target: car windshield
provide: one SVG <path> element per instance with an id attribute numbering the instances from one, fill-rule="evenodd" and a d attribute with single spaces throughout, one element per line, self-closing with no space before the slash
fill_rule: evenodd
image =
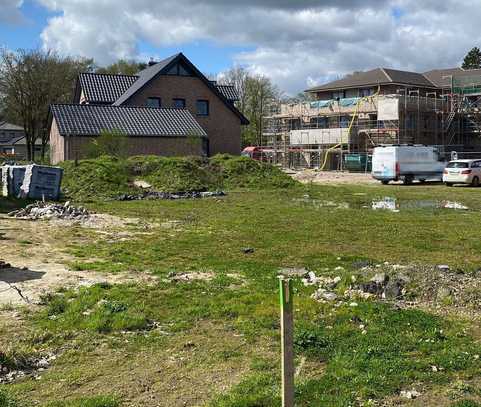
<path id="1" fill-rule="evenodd" d="M 448 163 L 447 167 L 450 168 L 467 168 L 469 167 L 469 163 L 465 162 L 457 162 L 456 161 Z"/>

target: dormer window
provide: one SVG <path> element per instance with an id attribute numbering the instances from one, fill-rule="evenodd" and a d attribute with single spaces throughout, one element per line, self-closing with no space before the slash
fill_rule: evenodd
<path id="1" fill-rule="evenodd" d="M 156 108 L 160 108 L 161 106 L 161 98 L 157 97 L 149 97 L 148 96 L 146 105 L 147 107 Z"/>

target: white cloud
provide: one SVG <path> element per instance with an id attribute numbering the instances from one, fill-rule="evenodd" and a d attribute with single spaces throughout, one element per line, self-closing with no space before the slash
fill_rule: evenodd
<path id="1" fill-rule="evenodd" d="M 138 41 L 146 41 L 154 47 L 175 46 L 181 50 L 183 44 L 208 40 L 222 45 L 244 46 L 253 50 L 235 55 L 233 62 L 246 65 L 254 72 L 269 75 L 284 91 L 295 92 L 355 70 L 362 70 L 380 66 L 417 70 L 457 65 L 467 51 L 481 42 L 478 24 L 481 14 L 478 0 L 465 0 L 460 8 L 458 1 L 416 0 L 367 0 L 363 2 L 352 0 L 248 0 L 233 2 L 221 0 L 103 0 L 38 0 L 46 7 L 61 14 L 51 19 L 42 34 L 43 45 L 66 53 L 91 56 L 101 63 L 109 63 L 118 58 L 134 58 L 139 56 Z"/>
<path id="2" fill-rule="evenodd" d="M 23 0 L 0 0 L 0 23 L 3 23 L 13 25 L 23 24 L 25 20 L 19 8 L 23 5 Z"/>

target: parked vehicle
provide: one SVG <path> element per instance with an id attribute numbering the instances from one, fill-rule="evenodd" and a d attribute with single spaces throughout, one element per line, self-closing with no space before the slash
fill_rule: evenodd
<path id="1" fill-rule="evenodd" d="M 481 160 L 465 159 L 463 160 L 458 160 L 450 161 L 447 165 L 444 171 L 443 176 L 443 181 L 447 186 L 451 186 L 454 184 L 470 184 L 476 187 L 480 185 L 481 175 Z"/>
<path id="2" fill-rule="evenodd" d="M 432 146 L 410 145 L 387 145 L 374 148 L 372 163 L 372 177 L 380 181 L 384 184 L 388 184 L 391 181 L 397 181 L 402 180 L 405 184 L 409 184 L 416 180 L 423 182 L 427 180 L 441 180 L 446 163 L 441 157 L 437 148 Z"/>
<path id="3" fill-rule="evenodd" d="M 247 146 L 249 147 L 245 147 L 241 154 L 243 156 L 251 158 L 255 160 L 262 160 L 262 155 L 263 151 L 260 147 L 252 146 Z"/>

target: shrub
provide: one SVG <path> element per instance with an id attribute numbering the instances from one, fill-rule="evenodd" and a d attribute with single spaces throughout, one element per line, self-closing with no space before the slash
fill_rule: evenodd
<path id="1" fill-rule="evenodd" d="M 90 143 L 86 145 L 85 150 L 86 156 L 89 158 L 97 158 L 106 155 L 118 158 L 126 158 L 128 155 L 128 138 L 125 134 L 118 130 L 103 130 L 99 136 L 93 139 Z"/>

